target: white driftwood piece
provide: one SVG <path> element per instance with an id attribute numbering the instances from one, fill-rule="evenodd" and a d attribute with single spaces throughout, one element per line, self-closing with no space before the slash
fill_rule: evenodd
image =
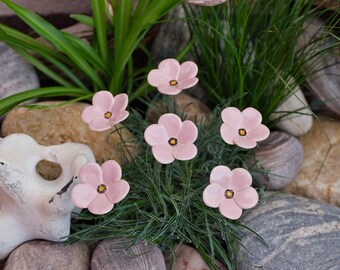
<path id="1" fill-rule="evenodd" d="M 44 239 L 59 242 L 65 241 L 70 232 L 70 222 L 71 214 L 75 207 L 71 201 L 70 194 L 72 187 L 78 180 L 77 174 L 81 166 L 86 163 L 96 161 L 90 148 L 85 145 L 76 143 L 66 143 L 61 145 L 47 146 L 43 146 L 36 143 L 30 136 L 23 134 L 13 134 L 0 140 L 0 260 L 6 258 L 12 250 L 25 241 L 36 239 Z M 36 170 L 36 164 L 42 160 L 46 160 L 57 163 L 62 167 L 62 173 L 55 181 L 47 181 L 38 174 Z"/>

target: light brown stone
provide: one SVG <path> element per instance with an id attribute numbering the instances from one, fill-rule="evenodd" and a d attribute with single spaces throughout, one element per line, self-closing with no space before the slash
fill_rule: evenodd
<path id="1" fill-rule="evenodd" d="M 174 264 L 172 270 L 207 270 L 211 269 L 209 267 L 204 260 L 197 250 L 187 245 L 182 244 L 184 245 L 177 246 L 175 253 L 175 259 Z M 171 270 L 170 259 L 170 253 L 166 251 L 165 257 L 167 270 Z M 217 261 L 216 262 L 216 266 L 221 270 L 227 270 L 227 269 L 221 262 Z"/>
<path id="2" fill-rule="evenodd" d="M 213 6 L 221 4 L 226 2 L 226 0 L 185 0 L 185 2 L 191 4 L 196 5 L 209 6 Z"/>
<path id="3" fill-rule="evenodd" d="M 299 138 L 304 148 L 304 160 L 302 164 L 300 172 L 297 176 L 295 181 L 289 186 L 285 190 L 294 194 L 310 198 L 316 199 L 320 201 L 326 202 L 340 206 L 340 168 L 339 164 L 340 150 L 340 122 L 335 120 L 315 120 L 311 131 L 307 134 Z"/>
<path id="4" fill-rule="evenodd" d="M 129 154 L 123 144 L 118 133 L 114 129 L 102 132 L 93 131 L 89 129 L 88 125 L 81 120 L 81 114 L 85 107 L 90 105 L 83 103 L 73 103 L 64 106 L 30 110 L 23 108 L 17 108 L 9 112 L 3 123 L 2 130 L 2 135 L 5 136 L 15 133 L 24 133 L 33 137 L 38 143 L 46 146 L 49 145 L 61 144 L 67 142 L 76 142 L 88 145 L 92 150 L 98 162 L 102 162 L 111 159 L 113 159 L 120 163 L 124 160 L 129 158 Z M 129 148 L 129 152 L 134 156 L 133 135 L 125 128 L 119 124 L 117 126 L 126 144 Z M 46 102 L 37 104 L 54 105 L 61 102 Z M 44 177 L 47 178 L 54 177 L 52 172 L 52 176 Z"/>
<path id="5" fill-rule="evenodd" d="M 179 115 L 184 115 L 185 119 L 190 120 L 199 125 L 200 123 L 204 124 L 205 122 L 209 120 L 209 116 L 211 111 L 204 103 L 197 99 L 191 96 L 184 93 L 180 93 L 175 97 L 176 109 L 176 113 Z M 163 101 L 157 101 L 152 105 L 150 106 L 147 112 L 146 119 L 152 123 L 156 123 L 161 115 L 165 113 L 168 113 L 171 108 L 167 107 L 173 107 L 173 104 L 167 104 Z"/>
<path id="6" fill-rule="evenodd" d="M 90 250 L 84 243 L 77 243 L 70 245 L 66 245 L 63 243 L 56 243 L 45 241 L 31 241 L 23 244 L 11 253 L 6 263 L 4 270 L 20 270 L 31 269 L 60 270 L 60 269 L 67 270 L 86 270 L 90 268 Z"/>

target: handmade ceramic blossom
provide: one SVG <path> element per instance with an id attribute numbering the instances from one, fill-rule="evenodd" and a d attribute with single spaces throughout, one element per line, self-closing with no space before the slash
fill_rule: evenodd
<path id="1" fill-rule="evenodd" d="M 168 164 L 172 162 L 176 159 L 181 160 L 189 160 L 193 158 L 197 155 L 197 149 L 194 143 L 198 135 L 197 127 L 192 121 L 186 120 L 182 122 L 180 118 L 177 115 L 170 113 L 162 115 L 159 119 L 158 124 L 151 125 L 145 130 L 144 137 L 146 141 L 152 148 L 152 153 L 157 161 L 163 164 Z"/>
<path id="2" fill-rule="evenodd" d="M 210 177 L 210 184 L 205 189 L 203 193 L 203 200 L 206 205 L 213 208 L 219 208 L 220 213 L 227 218 L 235 220 L 241 217 L 242 213 L 242 209 L 248 209 L 253 207 L 257 204 L 259 197 L 255 189 L 250 186 L 252 182 L 252 178 L 249 172 L 242 168 L 237 168 L 231 171 L 227 166 L 221 166 L 223 165 L 215 167 L 211 172 Z"/>
<path id="3" fill-rule="evenodd" d="M 128 103 L 128 96 L 125 94 L 118 94 L 114 98 L 110 91 L 101 91 L 96 93 L 93 97 L 92 102 L 93 106 L 86 107 L 82 114 L 82 119 L 84 122 L 89 124 L 89 128 L 96 131 L 102 131 L 110 129 L 113 126 L 121 122 L 127 118 L 129 114 L 126 110 Z"/>
<path id="4" fill-rule="evenodd" d="M 198 71 L 198 67 L 194 62 L 190 61 L 185 62 L 181 64 L 175 59 L 168 59 L 161 61 L 157 69 L 150 71 L 147 77 L 148 83 L 153 86 L 157 88 L 161 93 L 168 95 L 176 95 L 183 90 L 191 87 L 198 83 L 198 79 L 196 76 Z"/>
<path id="5" fill-rule="evenodd" d="M 99 215 L 107 213 L 111 211 L 114 205 L 124 199 L 128 193 L 130 188 L 129 183 L 121 179 L 122 175 L 121 167 L 116 161 L 108 160 L 100 166 L 95 163 L 90 163 L 83 166 L 80 170 L 79 176 L 80 178 L 80 183 L 74 187 L 71 194 L 73 203 L 80 208 L 87 208 L 91 213 Z"/>
<path id="6" fill-rule="evenodd" d="M 75 207 L 70 198 L 70 191 L 74 183 L 78 181 L 76 176 L 81 166 L 88 162 L 92 162 L 95 160 L 92 152 L 86 145 L 74 143 L 66 143 L 61 145 L 49 146 L 42 146 L 36 143 L 30 136 L 23 134 L 13 134 L 0 140 L 0 260 L 6 258 L 13 249 L 24 242 L 35 239 L 44 239 L 58 242 L 65 241 L 70 232 L 70 223 L 71 213 Z M 52 181 L 45 180 L 37 173 L 36 168 L 37 163 L 42 160 L 46 160 L 57 163 L 61 166 L 62 170 L 61 174 L 56 180 Z"/>
<path id="7" fill-rule="evenodd" d="M 261 124 L 262 120 L 262 116 L 260 112 L 253 108 L 249 107 L 242 111 L 234 107 L 228 107 L 222 111 L 221 115 L 223 122 L 221 126 L 220 131 L 222 137 L 225 142 L 232 145 L 235 144 L 240 147 L 249 149 L 253 148 L 257 145 L 257 141 L 261 141 L 266 139 L 269 136 L 270 132 L 268 128 L 265 125 Z"/>

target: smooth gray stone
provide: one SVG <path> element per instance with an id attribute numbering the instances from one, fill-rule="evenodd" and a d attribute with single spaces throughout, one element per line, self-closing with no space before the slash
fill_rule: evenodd
<path id="1" fill-rule="evenodd" d="M 259 238 L 249 232 L 242 238 L 242 243 L 252 254 L 247 253 L 246 249 L 241 249 L 241 254 L 244 258 L 244 262 L 238 256 L 238 270 L 252 270 L 256 269 L 275 270 L 336 270 L 340 269 L 340 208 L 299 197 L 285 194 L 281 194 L 272 196 L 264 203 L 251 210 L 244 216 L 245 224 L 263 237 L 268 245 L 267 247 Z"/>
<path id="2" fill-rule="evenodd" d="M 128 249 L 126 249 L 129 244 L 128 240 L 124 239 L 106 239 L 99 244 L 94 251 L 92 258 L 91 266 L 91 270 L 166 270 L 165 261 L 163 255 L 161 251 L 157 246 L 149 245 L 147 243 L 140 241 L 135 245 Z"/>
<path id="3" fill-rule="evenodd" d="M 32 65 L 25 61 L 21 56 L 16 53 L 4 43 L 0 42 L 0 100 L 8 96 L 21 92 L 39 87 L 39 80 L 35 71 Z"/>

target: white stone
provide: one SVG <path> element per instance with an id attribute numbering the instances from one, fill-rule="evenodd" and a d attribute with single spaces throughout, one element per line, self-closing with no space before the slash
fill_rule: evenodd
<path id="1" fill-rule="evenodd" d="M 12 250 L 25 241 L 36 239 L 44 239 L 59 242 L 65 241 L 70 232 L 70 222 L 71 214 L 75 207 L 71 201 L 70 196 L 70 192 L 72 187 L 78 180 L 76 176 L 81 166 L 86 163 L 95 161 L 92 151 L 86 145 L 75 143 L 66 143 L 61 145 L 43 146 L 36 143 L 30 136 L 23 134 L 13 134 L 0 140 L 0 260 L 6 258 Z M 54 181 L 48 181 L 42 178 L 36 171 L 36 164 L 42 160 L 46 160 L 57 163 L 62 167 L 62 174 Z"/>
<path id="2" fill-rule="evenodd" d="M 213 6 L 221 4 L 226 2 L 226 0 L 185 0 L 186 3 L 197 5 L 209 6 Z"/>
<path id="3" fill-rule="evenodd" d="M 281 118 L 275 127 L 290 134 L 297 137 L 301 136 L 305 134 L 312 128 L 313 122 L 313 118 L 312 113 L 306 100 L 300 88 L 297 86 L 290 96 L 277 108 L 275 114 L 274 112 L 270 119 L 276 119 Z"/>

